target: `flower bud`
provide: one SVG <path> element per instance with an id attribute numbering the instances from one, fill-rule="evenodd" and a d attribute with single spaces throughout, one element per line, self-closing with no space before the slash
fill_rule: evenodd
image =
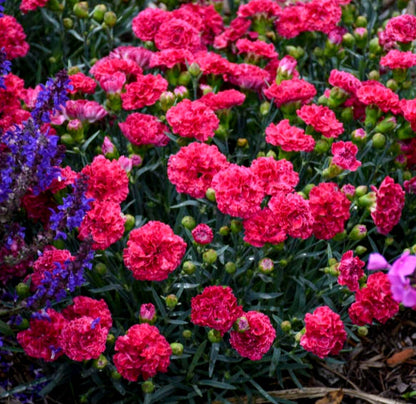
<path id="1" fill-rule="evenodd" d="M 355 22 L 355 26 L 358 27 L 367 27 L 368 23 L 367 18 L 365 16 L 359 15 L 361 16 L 358 16 Z"/>
<path id="2" fill-rule="evenodd" d="M 391 246 L 394 242 L 394 238 L 392 237 L 387 237 L 385 240 L 385 245 L 387 246 Z"/>
<path id="3" fill-rule="evenodd" d="M 185 228 L 189 230 L 193 230 L 196 226 L 196 222 L 194 218 L 191 216 L 184 216 L 182 219 L 181 223 Z"/>
<path id="4" fill-rule="evenodd" d="M 64 18 L 63 21 L 64 28 L 69 30 L 73 28 L 74 23 L 72 19 L 70 18 Z"/>
<path id="5" fill-rule="evenodd" d="M 380 54 L 383 50 L 379 43 L 379 41 L 378 37 L 373 37 L 369 42 L 369 52 L 376 55 Z"/>
<path id="6" fill-rule="evenodd" d="M 202 258 L 204 263 L 211 265 L 215 263 L 218 257 L 216 251 L 212 249 L 207 249 L 203 254 Z"/>
<path id="7" fill-rule="evenodd" d="M 354 45 L 355 44 L 355 40 L 354 36 L 350 33 L 347 33 L 343 35 L 342 41 L 342 45 L 346 47 L 347 48 L 352 48 Z"/>
<path id="8" fill-rule="evenodd" d="M 106 13 L 107 9 L 106 5 L 102 4 L 98 4 L 100 5 L 96 5 L 92 13 L 92 18 L 96 21 L 101 23 L 102 22 L 104 18 L 104 14 Z"/>
<path id="9" fill-rule="evenodd" d="M 273 150 L 269 150 L 266 155 L 266 157 L 274 157 L 272 158 L 277 159 L 277 155 L 276 154 Z"/>
<path id="10" fill-rule="evenodd" d="M 102 262 L 98 262 L 94 267 L 94 271 L 98 274 L 102 276 L 106 274 L 107 272 L 107 266 L 103 263 Z"/>
<path id="11" fill-rule="evenodd" d="M 186 71 L 182 72 L 179 75 L 177 84 L 181 86 L 186 86 L 190 83 L 191 79 L 191 75 L 190 72 Z"/>
<path id="12" fill-rule="evenodd" d="M 336 177 L 341 174 L 344 170 L 340 167 L 336 165 L 331 163 L 329 167 L 323 170 L 322 174 L 324 178 L 328 179 Z"/>
<path id="13" fill-rule="evenodd" d="M 230 228 L 232 233 L 236 234 L 241 232 L 243 228 L 242 222 L 240 220 L 234 219 L 232 221 L 231 219 Z"/>
<path id="14" fill-rule="evenodd" d="M 75 4 L 73 8 L 73 11 L 76 17 L 83 19 L 88 18 L 89 14 L 88 7 L 88 2 L 84 1 L 82 1 L 80 2 Z"/>
<path id="15" fill-rule="evenodd" d="M 174 309 L 178 303 L 178 299 L 176 295 L 172 294 L 166 296 L 165 300 L 166 306 L 170 309 Z"/>
<path id="16" fill-rule="evenodd" d="M 291 56 L 296 59 L 298 59 L 302 57 L 305 53 L 304 49 L 302 47 L 298 46 L 299 47 L 290 46 L 286 46 L 286 52 Z"/>
<path id="17" fill-rule="evenodd" d="M 182 355 L 184 350 L 184 346 L 180 343 L 175 342 L 170 344 L 172 350 L 172 354 L 177 356 L 181 356 Z"/>
<path id="18" fill-rule="evenodd" d="M 349 234 L 349 239 L 350 239 L 354 241 L 359 241 L 363 239 L 367 236 L 367 230 L 366 226 L 361 224 L 356 224 L 358 225 L 355 225 Z"/>
<path id="19" fill-rule="evenodd" d="M 129 232 L 130 231 L 134 228 L 135 224 L 135 217 L 129 214 L 125 214 L 127 215 L 124 215 L 125 219 L 125 225 L 124 223 L 125 232 Z"/>
<path id="20" fill-rule="evenodd" d="M 367 133 L 361 128 L 354 130 L 351 134 L 352 142 L 357 145 L 359 146 L 365 143 L 367 138 Z"/>
<path id="21" fill-rule="evenodd" d="M 196 77 L 200 74 L 201 70 L 199 65 L 195 62 L 194 62 L 189 66 L 188 70 L 190 74 L 194 77 Z"/>
<path id="22" fill-rule="evenodd" d="M 221 341 L 222 339 L 222 337 L 220 331 L 212 329 L 210 329 L 208 333 L 208 340 L 212 343 L 217 343 Z"/>
<path id="23" fill-rule="evenodd" d="M 323 138 L 317 141 L 314 148 L 314 152 L 318 153 L 319 154 L 325 154 L 330 148 L 330 143 L 327 139 L 323 139 Z"/>
<path id="24" fill-rule="evenodd" d="M 68 132 L 70 133 L 73 139 L 77 142 L 82 142 L 84 138 L 84 130 L 83 125 L 81 121 L 77 119 L 73 119 L 68 122 L 67 127 Z"/>
<path id="25" fill-rule="evenodd" d="M 368 335 L 368 328 L 365 326 L 361 326 L 357 328 L 357 331 L 358 335 L 364 337 Z"/>
<path id="26" fill-rule="evenodd" d="M 399 87 L 398 82 L 394 79 L 389 79 L 386 83 L 386 87 L 395 92 L 397 91 Z"/>
<path id="27" fill-rule="evenodd" d="M 281 323 L 281 328 L 283 332 L 288 333 L 290 332 L 292 328 L 291 323 L 291 322 L 286 320 Z"/>
<path id="28" fill-rule="evenodd" d="M 355 252 L 356 255 L 361 255 L 365 254 L 365 253 L 367 250 L 367 248 L 361 245 L 360 245 L 356 247 L 354 252 Z"/>
<path id="29" fill-rule="evenodd" d="M 379 149 L 385 148 L 384 147 L 386 143 L 386 137 L 381 133 L 377 133 L 373 136 L 372 140 L 374 148 Z"/>
<path id="30" fill-rule="evenodd" d="M 258 265 L 258 267 L 261 273 L 266 274 L 270 274 L 274 269 L 274 265 L 273 261 L 269 258 L 266 257 L 266 258 L 261 259 Z"/>
<path id="31" fill-rule="evenodd" d="M 391 116 L 382 120 L 382 121 L 377 124 L 374 130 L 383 134 L 390 132 L 394 129 L 395 129 L 397 125 L 397 121 L 395 117 Z"/>
<path id="32" fill-rule="evenodd" d="M 230 231 L 230 228 L 227 226 L 222 226 L 219 230 L 219 234 L 224 237 L 229 235 Z"/>
<path id="33" fill-rule="evenodd" d="M 153 323 L 155 323 L 157 319 L 156 310 L 155 306 L 151 303 L 146 303 L 148 304 L 142 304 L 140 307 L 139 318 L 141 323 L 155 324 Z"/>
<path id="34" fill-rule="evenodd" d="M 341 117 L 343 121 L 348 122 L 354 121 L 352 120 L 354 119 L 353 108 L 351 107 L 344 107 L 341 113 Z"/>
<path id="35" fill-rule="evenodd" d="M 347 234 L 345 230 L 344 231 L 336 234 L 333 238 L 334 241 L 342 241 L 346 238 Z"/>
<path id="36" fill-rule="evenodd" d="M 368 73 L 368 78 L 369 80 L 373 80 L 378 81 L 380 78 L 380 74 L 378 70 L 373 70 Z"/>
<path id="37" fill-rule="evenodd" d="M 413 84 L 413 81 L 411 80 L 405 80 L 407 81 L 403 81 L 402 86 L 403 90 L 406 90 L 411 88 Z"/>
<path id="38" fill-rule="evenodd" d="M 152 381 L 148 380 L 147 380 L 143 382 L 141 386 L 142 390 L 145 394 L 149 394 L 151 393 L 155 390 L 155 386 Z"/>
<path id="39" fill-rule="evenodd" d="M 248 141 L 246 138 L 238 138 L 236 143 L 237 147 L 243 148 L 247 148 L 249 146 Z"/>
<path id="40" fill-rule="evenodd" d="M 302 192 L 307 196 L 309 196 L 309 194 L 312 188 L 315 187 L 315 184 L 309 183 L 311 184 L 307 184 L 303 189 Z"/>
<path id="41" fill-rule="evenodd" d="M 196 269 L 196 265 L 193 262 L 189 261 L 185 261 L 182 266 L 182 268 L 185 273 L 185 274 L 190 275 L 194 274 Z"/>
<path id="42" fill-rule="evenodd" d="M 246 317 L 245 316 L 241 316 L 243 317 L 238 318 L 233 325 L 233 329 L 238 332 L 241 333 L 245 332 L 246 331 L 250 328 L 249 325 L 249 323 Z"/>
<path id="43" fill-rule="evenodd" d="M 75 140 L 73 138 L 69 133 L 66 133 L 60 136 L 60 138 L 61 142 L 65 145 L 67 146 L 71 146 L 75 144 Z"/>
<path id="44" fill-rule="evenodd" d="M 98 359 L 93 360 L 93 366 L 95 369 L 102 370 L 108 365 L 108 361 L 106 357 L 102 354 L 98 357 Z"/>
<path id="45" fill-rule="evenodd" d="M 188 329 L 186 329 L 182 332 L 182 336 L 186 339 L 188 339 L 192 337 L 192 331 Z"/>
<path id="46" fill-rule="evenodd" d="M 221 123 L 215 131 L 215 136 L 220 139 L 223 140 L 224 140 L 227 138 L 228 134 L 226 127 L 222 124 Z"/>
<path id="47" fill-rule="evenodd" d="M 212 188 L 208 188 L 206 192 L 206 197 L 209 201 L 214 202 L 216 201 L 215 190 Z"/>
<path id="48" fill-rule="evenodd" d="M 233 262 L 227 262 L 225 265 L 225 270 L 228 274 L 232 274 L 231 275 L 235 273 L 237 268 L 235 263 Z"/>
<path id="49" fill-rule="evenodd" d="M 30 289 L 29 285 L 23 282 L 20 282 L 16 287 L 16 292 L 19 297 L 22 298 L 28 297 L 30 294 Z"/>
<path id="50" fill-rule="evenodd" d="M 370 192 L 366 194 L 360 197 L 359 197 L 357 202 L 360 207 L 371 208 L 376 202 L 376 196 L 375 192 Z"/>
<path id="51" fill-rule="evenodd" d="M 260 114 L 263 116 L 265 116 L 269 114 L 271 107 L 271 103 L 266 101 L 260 105 Z"/>
<path id="52" fill-rule="evenodd" d="M 328 106 L 331 108 L 335 108 L 339 106 L 345 102 L 349 96 L 347 92 L 342 89 L 338 87 L 333 87 L 330 92 L 330 95 L 328 99 Z"/>
<path id="53" fill-rule="evenodd" d="M 355 197 L 359 197 L 357 198 L 364 196 L 368 191 L 368 187 L 364 185 L 359 185 L 361 186 L 357 186 L 355 190 Z"/>
<path id="54" fill-rule="evenodd" d="M 357 47 L 362 48 L 364 48 L 367 44 L 368 35 L 368 31 L 367 28 L 361 27 L 359 27 L 355 29 L 353 34 L 355 38 Z"/>
<path id="55" fill-rule="evenodd" d="M 115 370 L 111 372 L 111 378 L 115 380 L 120 380 L 122 377 L 120 373 Z"/>
<path id="56" fill-rule="evenodd" d="M 117 20 L 117 16 L 114 12 L 110 11 L 107 11 L 104 15 L 104 22 L 107 27 L 112 28 L 116 25 Z"/>
<path id="57" fill-rule="evenodd" d="M 295 336 L 295 339 L 296 343 L 299 343 L 304 333 L 303 329 L 302 331 L 298 332 Z"/>
<path id="58" fill-rule="evenodd" d="M 365 125 L 366 129 L 370 129 L 374 127 L 377 123 L 380 114 L 380 110 L 376 107 L 368 106 L 366 108 L 366 112 Z"/>
<path id="59" fill-rule="evenodd" d="M 159 100 L 160 105 L 162 110 L 165 112 L 172 107 L 175 101 L 175 94 L 169 91 L 166 91 L 162 93 Z"/>

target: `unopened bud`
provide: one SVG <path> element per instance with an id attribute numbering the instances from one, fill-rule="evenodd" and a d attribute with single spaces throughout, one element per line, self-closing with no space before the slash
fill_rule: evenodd
<path id="1" fill-rule="evenodd" d="M 237 141 L 237 147 L 244 148 L 248 147 L 248 140 L 245 138 L 238 138 Z"/>
<path id="2" fill-rule="evenodd" d="M 367 230 L 366 226 L 361 224 L 358 224 L 354 226 L 349 235 L 349 239 L 353 240 L 354 241 L 358 241 L 364 239 L 367 235 Z"/>
<path id="3" fill-rule="evenodd" d="M 355 22 L 356 27 L 367 27 L 368 23 L 367 18 L 365 16 L 361 15 L 359 16 L 358 16 Z"/>
<path id="4" fill-rule="evenodd" d="M 384 147 L 386 143 L 386 137 L 381 133 L 376 133 L 372 138 L 372 140 L 374 148 L 379 149 L 385 148 Z"/>
<path id="5" fill-rule="evenodd" d="M 216 251 L 212 249 L 207 249 L 203 254 L 202 258 L 204 263 L 211 265 L 215 263 L 218 257 Z"/>
<path id="6" fill-rule="evenodd" d="M 230 231 L 230 228 L 227 226 L 222 226 L 219 230 L 219 234 L 224 237 L 229 235 Z"/>
<path id="7" fill-rule="evenodd" d="M 116 25 L 117 19 L 117 15 L 113 12 L 111 11 L 107 11 L 104 15 L 104 23 L 105 23 L 107 27 L 112 28 Z"/>
<path id="8" fill-rule="evenodd" d="M 120 380 L 122 377 L 120 373 L 115 370 L 111 372 L 111 378 L 114 380 Z"/>
<path id="9" fill-rule="evenodd" d="M 360 145 L 364 144 L 367 138 L 367 133 L 361 128 L 354 130 L 351 134 L 352 142 L 357 145 Z"/>
<path id="10" fill-rule="evenodd" d="M 233 329 L 238 332 L 241 333 L 245 332 L 246 331 L 250 328 L 249 323 L 246 317 L 245 316 L 241 316 L 243 317 L 238 318 L 233 325 Z"/>
<path id="11" fill-rule="evenodd" d="M 222 339 L 222 337 L 220 331 L 212 329 L 210 329 L 208 333 L 208 340 L 212 343 L 217 343 L 221 341 Z"/>
<path id="12" fill-rule="evenodd" d="M 353 108 L 351 107 L 346 107 L 342 109 L 341 116 L 342 120 L 347 122 L 351 122 L 354 118 Z"/>
<path id="13" fill-rule="evenodd" d="M 231 275 L 235 273 L 237 268 L 235 263 L 233 262 L 227 262 L 225 265 L 225 270 L 228 274 L 232 274 Z"/>
<path id="14" fill-rule="evenodd" d="M 20 282 L 16 287 L 16 292 L 19 297 L 24 298 L 29 296 L 30 294 L 30 286 L 23 282 Z"/>
<path id="15" fill-rule="evenodd" d="M 215 190 L 212 188 L 208 188 L 206 192 L 206 197 L 209 201 L 214 202 L 216 201 Z"/>
<path id="16" fill-rule="evenodd" d="M 63 24 L 65 29 L 69 29 L 68 30 L 73 28 L 74 24 L 73 20 L 70 18 L 64 18 L 63 20 Z"/>
<path id="17" fill-rule="evenodd" d="M 106 13 L 107 9 L 106 5 L 102 4 L 98 4 L 100 5 L 96 5 L 92 13 L 92 18 L 96 21 L 101 23 L 102 22 L 104 18 L 104 14 Z"/>
<path id="18" fill-rule="evenodd" d="M 194 62 L 189 66 L 188 70 L 190 74 L 194 77 L 196 77 L 200 74 L 201 70 L 199 65 L 195 62 Z"/>
<path id="19" fill-rule="evenodd" d="M 182 219 L 181 223 L 185 228 L 189 230 L 193 230 L 196 226 L 196 222 L 194 218 L 191 216 L 184 216 Z"/>
<path id="20" fill-rule="evenodd" d="M 378 37 L 373 37 L 369 42 L 369 52 L 376 55 L 380 54 L 383 50 L 379 43 L 379 41 Z"/>
<path id="21" fill-rule="evenodd" d="M 274 269 L 274 265 L 273 261 L 269 258 L 266 257 L 266 258 L 261 259 L 258 265 L 260 272 L 264 274 L 270 274 Z"/>
<path id="22" fill-rule="evenodd" d="M 182 336 L 186 339 L 188 339 L 192 337 L 192 331 L 188 329 L 186 329 L 182 332 Z"/>
<path id="23" fill-rule="evenodd" d="M 370 192 L 360 197 L 357 202 L 360 207 L 371 208 L 376 202 L 376 196 L 375 192 Z"/>
<path id="24" fill-rule="evenodd" d="M 155 306 L 151 303 L 146 303 L 148 304 L 142 304 L 140 307 L 139 318 L 141 323 L 155 324 L 153 323 L 155 323 L 157 319 L 156 310 Z"/>
<path id="25" fill-rule="evenodd" d="M 169 294 L 165 299 L 166 306 L 170 309 L 174 309 L 178 303 L 178 299 L 176 295 L 172 294 Z"/>
<path id="26" fill-rule="evenodd" d="M 291 331 L 292 327 L 291 322 L 286 320 L 281 323 L 281 328 L 283 332 L 288 333 Z"/>
<path id="27" fill-rule="evenodd" d="M 355 40 L 354 36 L 350 33 L 347 33 L 343 35 L 342 41 L 342 45 L 346 47 L 347 48 L 352 48 L 354 45 L 355 44 Z"/>
<path id="28" fill-rule="evenodd" d="M 95 369 L 102 370 L 108 365 L 108 361 L 106 357 L 102 354 L 98 357 L 98 359 L 93 360 L 93 366 Z"/>
<path id="29" fill-rule="evenodd" d="M 266 101 L 260 105 L 260 113 L 263 117 L 264 116 L 268 115 L 271 107 L 271 103 Z"/>
<path id="30" fill-rule="evenodd" d="M 196 266 L 193 262 L 189 261 L 185 261 L 182 266 L 183 271 L 188 275 L 190 275 L 194 274 L 196 270 Z"/>
<path id="31" fill-rule="evenodd" d="M 366 253 L 367 249 L 367 248 L 361 245 L 360 245 L 356 247 L 354 252 L 355 252 L 356 255 L 362 255 Z"/>
<path id="32" fill-rule="evenodd" d="M 148 380 L 147 380 L 143 382 L 141 386 L 142 390 L 145 394 L 149 394 L 151 393 L 155 390 L 155 386 L 152 381 Z"/>
<path id="33" fill-rule="evenodd" d="M 243 228 L 242 222 L 240 220 L 234 219 L 232 221 L 231 219 L 230 228 L 232 233 L 236 234 L 241 232 Z"/>
<path id="34" fill-rule="evenodd" d="M 172 350 L 172 354 L 177 356 L 181 356 L 182 355 L 184 350 L 184 346 L 180 343 L 175 342 L 170 344 Z"/>
<path id="35" fill-rule="evenodd" d="M 94 266 L 94 271 L 98 274 L 102 276 L 106 274 L 107 272 L 107 267 L 104 263 L 100 262 Z"/>
<path id="36" fill-rule="evenodd" d="M 361 326 L 357 328 L 357 331 L 358 335 L 364 337 L 368 335 L 368 328 L 365 326 Z"/>
<path id="37" fill-rule="evenodd" d="M 80 2 L 75 4 L 73 8 L 73 11 L 75 15 L 76 16 L 83 19 L 88 18 L 89 14 L 88 7 L 88 2 L 84 1 L 82 1 Z"/>

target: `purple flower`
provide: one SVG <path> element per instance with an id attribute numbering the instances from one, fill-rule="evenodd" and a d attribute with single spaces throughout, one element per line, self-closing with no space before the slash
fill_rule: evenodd
<path id="1" fill-rule="evenodd" d="M 391 283 L 391 289 L 393 297 L 396 301 L 401 303 L 407 307 L 416 307 L 416 256 L 412 255 L 408 252 L 404 252 L 402 256 L 395 261 L 389 269 L 388 276 Z"/>
<path id="2" fill-rule="evenodd" d="M 377 253 L 371 253 L 369 257 L 367 267 L 368 270 L 380 270 L 389 268 L 390 266 L 383 256 L 381 254 Z"/>

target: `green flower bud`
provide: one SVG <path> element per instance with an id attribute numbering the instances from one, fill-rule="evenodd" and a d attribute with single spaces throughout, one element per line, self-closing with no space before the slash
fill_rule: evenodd
<path id="1" fill-rule="evenodd" d="M 29 325 L 29 320 L 25 318 L 23 318 L 20 323 L 20 324 L 17 325 L 17 328 L 20 330 L 25 330 L 29 328 L 30 324 Z"/>
<path id="2" fill-rule="evenodd" d="M 236 234 L 241 232 L 243 228 L 242 222 L 240 220 L 234 219 L 232 221 L 231 219 L 230 228 L 232 233 Z"/>
<path id="3" fill-rule="evenodd" d="M 224 140 L 227 138 L 228 134 L 226 127 L 222 124 L 221 123 L 215 131 L 215 136 L 220 139 L 223 140 Z"/>
<path id="4" fill-rule="evenodd" d="M 74 139 L 69 133 L 64 133 L 66 134 L 61 135 L 60 139 L 63 144 L 67 146 L 71 146 L 75 144 L 76 143 Z"/>
<path id="5" fill-rule="evenodd" d="M 184 216 L 182 219 L 181 223 L 182 225 L 183 226 L 189 230 L 193 230 L 196 226 L 196 222 L 194 218 L 191 216 Z"/>
<path id="6" fill-rule="evenodd" d="M 386 84 L 386 87 L 395 92 L 398 90 L 399 86 L 396 80 L 393 79 L 389 79 Z"/>
<path id="7" fill-rule="evenodd" d="M 216 251 L 212 249 L 207 249 L 203 254 L 202 258 L 204 263 L 211 265 L 215 263 L 218 257 Z"/>
<path id="8" fill-rule="evenodd" d="M 174 309 L 178 303 L 178 299 L 176 295 L 172 294 L 166 296 L 165 301 L 166 306 L 170 309 Z"/>
<path id="9" fill-rule="evenodd" d="M 295 335 L 295 339 L 296 343 L 300 343 L 300 341 L 305 332 L 306 331 L 302 330 Z"/>
<path id="10" fill-rule="evenodd" d="M 386 137 L 381 133 L 376 133 L 373 137 L 372 139 L 374 148 L 379 149 L 381 149 L 385 147 L 386 141 Z"/>
<path id="11" fill-rule="evenodd" d="M 368 187 L 364 185 L 359 185 L 361 186 L 357 186 L 355 190 L 355 194 L 354 196 L 359 198 L 360 197 L 364 196 L 368 191 Z"/>
<path id="12" fill-rule="evenodd" d="M 387 246 L 391 246 L 394 242 L 394 238 L 392 237 L 387 237 L 385 240 L 385 245 Z"/>
<path id="13" fill-rule="evenodd" d="M 200 74 L 201 70 L 199 65 L 195 62 L 194 62 L 189 66 L 188 70 L 190 74 L 194 77 L 196 77 Z"/>
<path id="14" fill-rule="evenodd" d="M 403 89 L 406 90 L 411 88 L 413 84 L 412 80 L 405 80 L 407 81 L 403 81 L 402 86 Z"/>
<path id="15" fill-rule="evenodd" d="M 375 192 L 370 192 L 366 194 L 360 197 L 359 197 L 357 202 L 360 207 L 370 208 L 374 206 L 376 202 L 376 196 Z"/>
<path id="16" fill-rule="evenodd" d="M 74 24 L 73 20 L 70 18 L 64 18 L 63 21 L 64 28 L 68 30 L 72 29 Z"/>
<path id="17" fill-rule="evenodd" d="M 98 359 L 93 360 L 93 366 L 95 369 L 102 370 L 108 365 L 108 361 L 106 357 L 102 354 L 98 357 Z"/>
<path id="18" fill-rule="evenodd" d="M 225 270 L 228 274 L 232 274 L 231 275 L 235 273 L 237 268 L 235 263 L 233 262 L 227 262 L 225 265 Z"/>
<path id="19" fill-rule="evenodd" d="M 357 328 L 357 331 L 358 335 L 364 337 L 368 335 L 368 328 L 365 326 L 361 326 Z"/>
<path id="20" fill-rule="evenodd" d="M 365 16 L 359 15 L 361 16 L 358 16 L 355 22 L 356 27 L 367 27 L 368 23 L 367 18 Z"/>
<path id="21" fill-rule="evenodd" d="M 111 378 L 115 380 L 120 380 L 122 377 L 120 373 L 115 370 L 111 372 Z"/>
<path id="22" fill-rule="evenodd" d="M 354 118 L 353 112 L 353 108 L 351 107 L 346 107 L 342 109 L 341 116 L 342 120 L 348 122 L 352 122 Z"/>
<path id="23" fill-rule="evenodd" d="M 229 235 L 230 231 L 230 228 L 227 226 L 222 226 L 219 230 L 219 234 L 224 237 Z"/>
<path id="24" fill-rule="evenodd" d="M 344 231 L 336 234 L 333 238 L 334 241 L 342 241 L 346 238 L 347 234 L 345 230 Z"/>
<path id="25" fill-rule="evenodd" d="M 308 196 L 309 196 L 309 194 L 312 188 L 315 187 L 315 184 L 310 183 L 312 184 L 308 184 L 303 188 L 302 192 Z"/>
<path id="26" fill-rule="evenodd" d="M 126 220 L 124 226 L 126 232 L 128 232 L 132 230 L 134 228 L 135 224 L 135 217 L 129 214 L 124 215 L 124 216 Z"/>
<path id="27" fill-rule="evenodd" d="M 404 140 L 413 138 L 414 137 L 414 133 L 411 127 L 409 122 L 407 122 L 402 125 L 402 127 L 397 131 L 397 135 L 400 140 Z"/>
<path id="28" fill-rule="evenodd" d="M 325 154 L 329 150 L 331 145 L 330 144 L 327 139 L 319 139 L 316 143 L 315 145 L 314 152 L 321 154 Z"/>
<path id="29" fill-rule="evenodd" d="M 210 329 L 208 333 L 208 340 L 212 343 L 217 343 L 221 341 L 222 339 L 222 337 L 220 331 L 212 329 Z"/>
<path id="30" fill-rule="evenodd" d="M 83 19 L 88 18 L 89 14 L 88 7 L 88 2 L 84 1 L 82 1 L 80 2 L 75 4 L 73 8 L 73 11 L 76 17 Z"/>
<path id="31" fill-rule="evenodd" d="M 354 241 L 359 241 L 363 239 L 367 236 L 367 230 L 366 226 L 361 224 L 356 224 L 358 225 L 355 225 L 349 234 L 349 239 L 350 239 Z"/>
<path id="32" fill-rule="evenodd" d="M 318 99 L 317 103 L 319 104 L 317 105 L 327 106 L 328 102 L 328 98 L 325 95 L 321 95 Z"/>
<path id="33" fill-rule="evenodd" d="M 182 355 L 184 350 L 184 346 L 180 343 L 175 342 L 170 344 L 172 350 L 172 354 L 177 356 L 181 356 Z"/>
<path id="34" fill-rule="evenodd" d="M 117 20 L 117 16 L 114 12 L 110 11 L 107 11 L 104 15 L 104 22 L 107 27 L 112 28 L 116 25 Z"/>
<path id="35" fill-rule="evenodd" d="M 378 81 L 380 78 L 380 74 L 378 70 L 373 70 L 368 73 L 368 78 L 369 80 L 373 80 Z"/>
<path id="36" fill-rule="evenodd" d="M 367 250 L 367 248 L 361 245 L 360 245 L 355 248 L 355 254 L 357 255 L 361 255 L 365 254 L 365 253 Z"/>
<path id="37" fill-rule="evenodd" d="M 330 92 L 330 95 L 328 99 L 328 106 L 331 108 L 335 108 L 339 106 L 344 103 L 349 96 L 347 92 L 342 89 L 338 87 L 333 87 Z"/>
<path id="38" fill-rule="evenodd" d="M 292 327 L 291 322 L 286 320 L 281 323 L 281 328 L 283 332 L 288 333 L 291 331 Z"/>
<path id="39" fill-rule="evenodd" d="M 353 35 L 351 33 L 347 33 L 343 35 L 342 44 L 344 46 L 347 48 L 351 48 L 353 47 L 355 43 L 355 39 Z"/>
<path id="40" fill-rule="evenodd" d="M 102 276 L 106 274 L 107 270 L 107 266 L 104 263 L 100 262 L 94 266 L 94 271 L 98 274 Z"/>
<path id="41" fill-rule="evenodd" d="M 302 57 L 305 53 L 304 49 L 298 46 L 299 47 L 290 46 L 286 46 L 286 51 L 288 54 L 296 59 L 298 59 Z"/>
<path id="42" fill-rule="evenodd" d="M 369 42 L 369 49 L 370 53 L 377 55 L 381 53 L 382 52 L 382 48 L 379 44 L 379 40 L 378 37 L 373 37 Z"/>
<path id="43" fill-rule="evenodd" d="M 16 292 L 19 297 L 24 298 L 29 296 L 30 294 L 30 286 L 23 282 L 20 282 L 16 287 Z"/>
<path id="44" fill-rule="evenodd" d="M 187 72 L 182 72 L 179 74 L 178 81 L 178 85 L 186 86 L 190 83 L 191 79 L 191 75 L 190 72 L 186 71 Z"/>
<path id="45" fill-rule="evenodd" d="M 151 393 L 155 390 L 155 386 L 152 381 L 148 380 L 147 380 L 143 382 L 141 386 L 142 390 L 145 394 L 149 394 Z"/>
<path id="46" fill-rule="evenodd" d="M 258 267 L 261 273 L 266 274 L 270 274 L 274 269 L 274 265 L 273 261 L 269 258 L 265 257 L 259 261 Z"/>
<path id="47" fill-rule="evenodd" d="M 246 138 L 238 138 L 236 143 L 237 147 L 243 148 L 247 148 L 249 146 L 248 141 Z"/>
<path id="48" fill-rule="evenodd" d="M 182 266 L 183 271 L 188 275 L 191 275 L 195 273 L 196 267 L 194 263 L 190 261 L 185 261 Z"/>
<path id="49" fill-rule="evenodd" d="M 366 109 L 365 128 L 369 129 L 373 128 L 377 123 L 378 119 L 380 115 L 380 110 L 376 107 L 371 106 L 367 106 Z"/>
<path id="50" fill-rule="evenodd" d="M 116 338 L 115 337 L 113 334 L 109 333 L 107 336 L 106 342 L 110 344 L 114 344 Z"/>
<path id="51" fill-rule="evenodd" d="M 102 22 L 104 18 L 104 14 L 106 13 L 107 9 L 106 5 L 102 4 L 98 4 L 100 5 L 96 5 L 92 13 L 92 18 L 96 21 L 101 23 Z"/>
<path id="52" fill-rule="evenodd" d="M 273 150 L 269 150 L 266 155 L 266 157 L 273 157 L 275 160 L 277 157 L 276 153 L 273 151 Z"/>
<path id="53" fill-rule="evenodd" d="M 209 201 L 214 202 L 216 201 L 215 190 L 212 188 L 208 188 L 206 192 L 206 197 Z"/>
<path id="54" fill-rule="evenodd" d="M 192 331 L 188 329 L 186 329 L 182 332 L 182 336 L 186 339 L 188 339 L 192 337 Z"/>
<path id="55" fill-rule="evenodd" d="M 271 108 L 271 103 L 266 101 L 260 105 L 260 113 L 263 117 L 264 116 L 268 115 Z"/>

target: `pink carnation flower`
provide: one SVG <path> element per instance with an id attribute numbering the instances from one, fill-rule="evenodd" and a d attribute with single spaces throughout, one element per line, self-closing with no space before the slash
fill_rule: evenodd
<path id="1" fill-rule="evenodd" d="M 185 253 L 187 245 L 182 238 L 174 234 L 171 228 L 167 225 L 158 221 L 150 221 L 139 229 L 135 229 L 130 232 L 129 239 L 123 253 L 124 262 L 127 268 L 133 272 L 133 276 L 139 280 L 161 281 L 167 279 L 170 273 L 174 271 L 179 265 Z"/>
<path id="2" fill-rule="evenodd" d="M 198 224 L 192 231 L 192 235 L 196 243 L 201 245 L 205 245 L 211 243 L 213 240 L 213 232 L 211 228 L 208 225 L 204 224 Z"/>
<path id="3" fill-rule="evenodd" d="M 327 306 L 322 306 L 317 308 L 316 308 L 313 314 L 307 313 L 305 316 L 305 333 L 301 338 L 300 345 L 306 350 L 313 353 L 322 359 L 330 354 L 337 355 L 342 348 L 347 337 L 344 325 L 339 315 L 335 313 Z"/>
<path id="4" fill-rule="evenodd" d="M 197 325 L 209 327 L 218 331 L 223 335 L 231 328 L 234 323 L 243 313 L 242 307 L 237 305 L 237 300 L 230 287 L 216 286 L 209 286 L 204 289 L 202 293 L 196 296 L 191 299 L 191 322 Z"/>
<path id="5" fill-rule="evenodd" d="M 240 331 L 231 331 L 230 336 L 230 345 L 242 356 L 248 358 L 251 360 L 260 360 L 270 349 L 276 337 L 276 332 L 268 317 L 264 314 L 257 311 L 251 311 L 243 313 L 243 317 L 239 318 L 247 322 L 247 329 Z"/>
<path id="6" fill-rule="evenodd" d="M 170 358 L 172 350 L 168 342 L 164 336 L 160 334 L 159 330 L 154 326 L 145 323 L 134 325 L 127 330 L 126 335 L 118 337 L 116 341 L 115 348 L 116 354 L 112 357 L 118 372 L 125 378 L 130 381 L 134 382 L 138 380 L 139 376 L 146 380 L 154 376 L 159 372 L 166 372 L 170 362 Z"/>
<path id="7" fill-rule="evenodd" d="M 183 137 L 194 138 L 203 142 L 214 136 L 214 131 L 219 127 L 219 120 L 213 111 L 203 103 L 199 101 L 192 101 L 185 99 L 167 111 L 166 116 L 167 121 L 171 126 L 174 132 Z"/>
<path id="8" fill-rule="evenodd" d="M 358 151 L 358 147 L 352 142 L 348 142 L 338 141 L 340 142 L 333 143 L 331 147 L 331 151 L 333 155 L 332 163 L 346 170 L 355 171 L 361 166 L 361 162 L 356 159 L 356 155 Z"/>
<path id="9" fill-rule="evenodd" d="M 347 286 L 350 291 L 355 292 L 359 290 L 359 285 L 358 281 L 364 274 L 363 268 L 366 264 L 357 257 L 352 256 L 354 251 L 350 250 L 344 253 L 338 266 L 338 270 L 340 273 L 338 277 L 338 284 Z"/>

